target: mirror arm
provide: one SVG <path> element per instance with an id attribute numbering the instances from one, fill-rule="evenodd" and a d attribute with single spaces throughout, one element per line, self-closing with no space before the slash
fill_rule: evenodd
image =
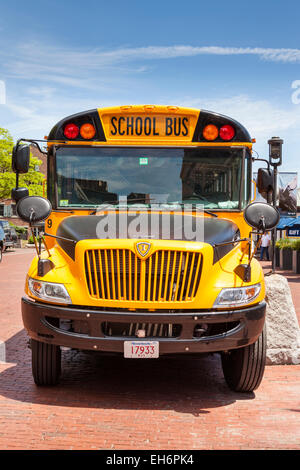
<path id="1" fill-rule="evenodd" d="M 40 260 L 40 251 L 38 247 L 36 236 L 35 236 L 32 223 L 34 218 L 35 213 L 33 208 L 31 208 L 30 218 L 29 225 L 33 239 L 36 251 L 39 258 Z"/>
<path id="2" fill-rule="evenodd" d="M 269 172 L 270 170 L 270 162 L 268 160 L 260 158 L 256 158 L 252 157 L 252 161 L 254 162 L 255 161 L 262 161 L 266 163 L 268 167 Z"/>
<path id="3" fill-rule="evenodd" d="M 256 245 L 253 251 L 252 255 L 251 257 L 250 249 L 251 249 L 249 245 L 249 262 L 250 264 L 252 260 L 257 251 L 258 247 L 259 248 L 261 244 L 261 239 L 262 233 L 258 232 L 256 232 L 259 236 L 258 240 L 257 241 Z M 255 233 L 254 231 L 253 233 Z"/>
<path id="4" fill-rule="evenodd" d="M 51 253 L 50 252 L 47 244 L 45 238 L 45 234 L 46 233 L 42 232 L 40 234 L 40 241 L 42 240 L 46 249 L 48 253 L 48 257 L 50 258 L 51 257 Z"/>
<path id="5" fill-rule="evenodd" d="M 19 171 L 16 171 L 16 189 L 20 188 L 19 187 Z"/>
<path id="6" fill-rule="evenodd" d="M 251 282 L 251 265 L 252 259 L 253 259 L 260 244 L 260 237 L 253 251 L 253 252 L 251 256 L 251 239 L 248 239 L 248 262 L 245 266 L 244 275 L 244 282 Z M 259 231 L 259 235 L 261 235 Z M 253 231 L 252 234 L 254 233 Z"/>
<path id="7" fill-rule="evenodd" d="M 39 258 L 40 260 L 40 250 L 39 250 L 36 238 L 34 232 L 32 225 L 30 223 L 30 228 L 31 232 L 34 242 L 36 251 Z"/>
<path id="8" fill-rule="evenodd" d="M 31 139 L 27 139 L 21 138 L 23 139 L 18 139 L 17 144 L 16 142 L 16 146 L 17 148 L 20 144 L 20 142 L 29 142 L 37 147 L 39 151 L 45 155 L 47 155 L 47 152 L 43 151 L 38 143 L 39 142 L 47 142 L 47 140 L 41 140 L 37 139 L 35 140 Z"/>
<path id="9" fill-rule="evenodd" d="M 265 221 L 265 217 L 262 215 L 260 219 L 260 226 L 257 232 L 252 231 L 252 234 L 256 234 L 259 236 L 258 239 L 257 243 L 251 257 L 251 243 L 249 239 L 249 262 L 249 266 L 253 258 L 256 253 L 258 248 L 260 247 L 262 234 L 266 231 Z"/>
<path id="10" fill-rule="evenodd" d="M 17 169 L 16 174 L 16 189 L 20 188 L 19 187 L 19 172 Z M 16 153 L 18 148 L 18 147 L 20 144 L 20 139 L 19 139 L 16 144 Z"/>
<path id="11" fill-rule="evenodd" d="M 251 240 L 249 237 L 248 242 L 248 262 L 245 266 L 244 275 L 244 279 L 243 277 L 244 282 L 251 282 L 251 263 L 254 256 L 256 252 L 256 246 L 255 248 L 251 257 Z"/>

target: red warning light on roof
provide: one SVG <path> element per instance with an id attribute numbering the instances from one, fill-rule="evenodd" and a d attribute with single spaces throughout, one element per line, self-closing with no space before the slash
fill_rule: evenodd
<path id="1" fill-rule="evenodd" d="M 235 130 L 232 125 L 227 124 L 229 125 L 225 125 L 220 128 L 219 134 L 222 140 L 226 140 L 227 141 L 231 140 L 234 136 L 235 134 Z"/>
<path id="2" fill-rule="evenodd" d="M 67 139 L 75 139 L 77 138 L 79 134 L 79 130 L 78 126 L 72 123 L 70 123 L 66 125 L 64 129 L 64 134 Z"/>

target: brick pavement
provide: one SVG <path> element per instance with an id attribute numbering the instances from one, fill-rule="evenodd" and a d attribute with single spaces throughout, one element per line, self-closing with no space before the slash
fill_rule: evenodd
<path id="1" fill-rule="evenodd" d="M 267 366 L 263 382 L 255 393 L 240 394 L 231 392 L 224 382 L 218 355 L 196 359 L 163 359 L 148 361 L 133 361 L 115 358 L 110 358 L 70 351 L 63 353 L 63 375 L 60 385 L 56 387 L 39 388 L 34 385 L 31 374 L 30 351 L 26 347 L 27 337 L 23 328 L 20 311 L 20 298 L 23 292 L 25 274 L 33 254 L 27 250 L 16 250 L 16 252 L 5 253 L 0 268 L 0 309 L 1 319 L 0 339 L 6 341 L 7 363 L 0 364 L 0 449 L 178 449 L 300 449 L 300 366 Z M 300 289 L 298 279 L 289 279 L 298 313 Z"/>

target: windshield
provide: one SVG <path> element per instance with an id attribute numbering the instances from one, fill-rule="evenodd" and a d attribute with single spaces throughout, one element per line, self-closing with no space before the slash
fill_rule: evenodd
<path id="1" fill-rule="evenodd" d="M 104 204 L 117 204 L 121 203 L 134 204 L 201 204 L 207 209 L 234 209 L 243 208 L 249 199 L 249 155 L 243 165 L 244 148 L 195 148 L 191 149 L 177 148 L 133 148 L 59 147 L 56 152 L 57 196 L 58 207 L 98 207 Z"/>

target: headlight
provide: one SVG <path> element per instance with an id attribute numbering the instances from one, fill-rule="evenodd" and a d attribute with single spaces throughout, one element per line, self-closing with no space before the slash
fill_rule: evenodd
<path id="1" fill-rule="evenodd" d="M 261 288 L 261 283 L 254 285 L 245 287 L 235 288 L 228 288 L 222 289 L 215 302 L 213 307 L 233 306 L 250 303 L 259 295 Z"/>
<path id="2" fill-rule="evenodd" d="M 68 293 L 64 284 L 52 283 L 42 281 L 30 278 L 28 280 L 28 286 L 31 293 L 35 296 L 45 300 L 52 301 L 59 303 L 72 303 L 71 299 Z"/>

